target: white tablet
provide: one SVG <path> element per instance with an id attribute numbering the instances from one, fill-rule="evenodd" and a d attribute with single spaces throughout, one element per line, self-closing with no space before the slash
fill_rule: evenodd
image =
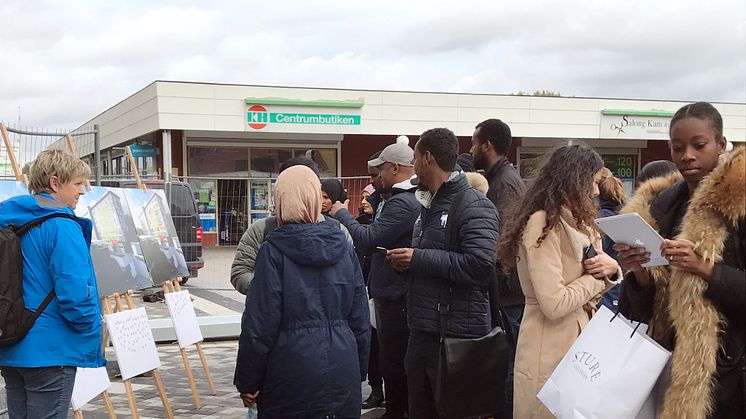
<path id="1" fill-rule="evenodd" d="M 660 248 L 664 239 L 641 217 L 636 213 L 625 214 L 595 219 L 596 225 L 616 243 L 637 247 L 644 247 L 651 255 L 651 261 L 640 266 L 648 267 L 668 265 L 668 261 L 661 253 Z"/>

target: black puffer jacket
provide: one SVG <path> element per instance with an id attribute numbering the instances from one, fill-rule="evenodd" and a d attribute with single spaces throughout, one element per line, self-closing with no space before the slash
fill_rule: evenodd
<path id="1" fill-rule="evenodd" d="M 483 193 L 469 187 L 465 174 L 454 176 L 440 188 L 432 199 L 429 208 L 424 208 L 415 224 L 412 243 L 414 250 L 410 268 L 410 280 L 408 296 L 408 321 L 410 329 L 439 334 L 440 326 L 438 307 L 441 293 L 453 289 L 450 304 L 450 316 L 446 331 L 447 335 L 457 337 L 482 337 L 491 330 L 491 320 L 488 288 L 491 280 L 495 274 L 496 246 L 499 235 L 499 222 L 496 209 Z M 454 222 L 451 248 L 458 251 L 445 250 L 445 227 L 447 222 Z M 456 214 L 448 214 L 453 200 L 460 196 L 462 201 L 453 207 Z"/>
<path id="2" fill-rule="evenodd" d="M 486 195 L 497 208 L 499 215 L 503 219 L 512 205 L 519 200 L 525 191 L 526 187 L 517 170 L 506 157 L 503 157 L 484 173 L 489 183 L 489 188 Z M 500 313 L 497 309 L 508 306 L 519 306 L 526 302 L 518 278 L 517 269 L 513 268 L 507 275 L 498 264 L 496 271 L 496 282 L 493 286 L 492 313 L 493 317 Z"/>
<path id="3" fill-rule="evenodd" d="M 378 300 L 393 301 L 403 299 L 407 291 L 406 282 L 407 275 L 396 271 L 386 259 L 386 254 L 375 250 L 377 246 L 392 249 L 406 247 L 411 247 L 413 225 L 420 212 L 421 206 L 414 196 L 415 186 L 408 181 L 397 184 L 393 187 L 391 197 L 385 201 L 383 208 L 370 226 L 366 227 L 357 222 L 347 210 L 341 208 L 334 217 L 348 229 L 352 237 L 355 248 L 361 251 L 370 261 L 369 296 Z"/>

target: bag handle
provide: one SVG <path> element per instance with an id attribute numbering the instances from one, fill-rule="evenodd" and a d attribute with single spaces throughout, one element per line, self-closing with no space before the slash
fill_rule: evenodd
<path id="1" fill-rule="evenodd" d="M 461 204 L 464 200 L 464 196 L 470 187 L 468 186 L 455 196 L 451 202 L 447 213 L 448 217 L 445 227 L 444 249 L 448 251 L 454 251 L 453 238 L 455 227 L 461 221 L 456 219 L 455 215 L 460 213 Z M 449 285 L 447 294 L 443 289 L 440 290 L 438 308 L 440 323 L 440 342 L 442 343 L 445 336 L 445 332 L 447 328 L 447 322 L 450 316 L 450 303 L 452 298 L 453 288 Z"/>
<path id="2" fill-rule="evenodd" d="M 642 322 L 639 322 L 638 320 L 637 325 L 634 329 L 629 338 L 631 339 L 635 334 L 639 327 L 641 326 Z M 620 313 L 618 309 L 614 315 L 610 320 L 609 322 L 611 323 L 612 322 L 618 317 Z M 633 319 L 629 321 L 632 323 L 634 323 Z"/>

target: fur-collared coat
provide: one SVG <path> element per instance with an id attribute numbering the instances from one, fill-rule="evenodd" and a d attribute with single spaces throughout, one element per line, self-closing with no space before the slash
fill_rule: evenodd
<path id="1" fill-rule="evenodd" d="M 686 185 L 678 174 L 651 180 L 642 185 L 622 213 L 637 212 L 665 237 L 691 241 L 697 253 L 714 266 L 712 278 L 707 282 L 695 275 L 676 268 L 658 267 L 650 269 L 654 286 L 641 290 L 632 279 L 625 280 L 620 301 L 620 311 L 637 320 L 650 322 L 650 335 L 664 346 L 673 350 L 671 379 L 664 397 L 662 418 L 670 419 L 699 418 L 727 418 L 744 417 L 744 343 L 746 339 L 746 243 L 746 148 L 740 148 L 722 157 L 719 164 L 699 185 L 686 206 L 689 195 Z"/>

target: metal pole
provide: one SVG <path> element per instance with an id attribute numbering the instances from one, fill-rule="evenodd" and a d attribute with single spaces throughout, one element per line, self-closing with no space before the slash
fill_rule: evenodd
<path id="1" fill-rule="evenodd" d="M 172 152 L 172 147 L 171 134 L 170 130 L 163 130 L 162 137 L 163 162 L 164 178 L 164 188 L 167 201 L 170 207 L 171 201 L 171 184 Z"/>
<path id="2" fill-rule="evenodd" d="M 101 177 L 102 173 L 101 161 L 100 146 L 100 127 L 97 123 L 94 126 L 94 160 L 96 164 L 94 178 L 96 185 L 100 186 Z"/>

